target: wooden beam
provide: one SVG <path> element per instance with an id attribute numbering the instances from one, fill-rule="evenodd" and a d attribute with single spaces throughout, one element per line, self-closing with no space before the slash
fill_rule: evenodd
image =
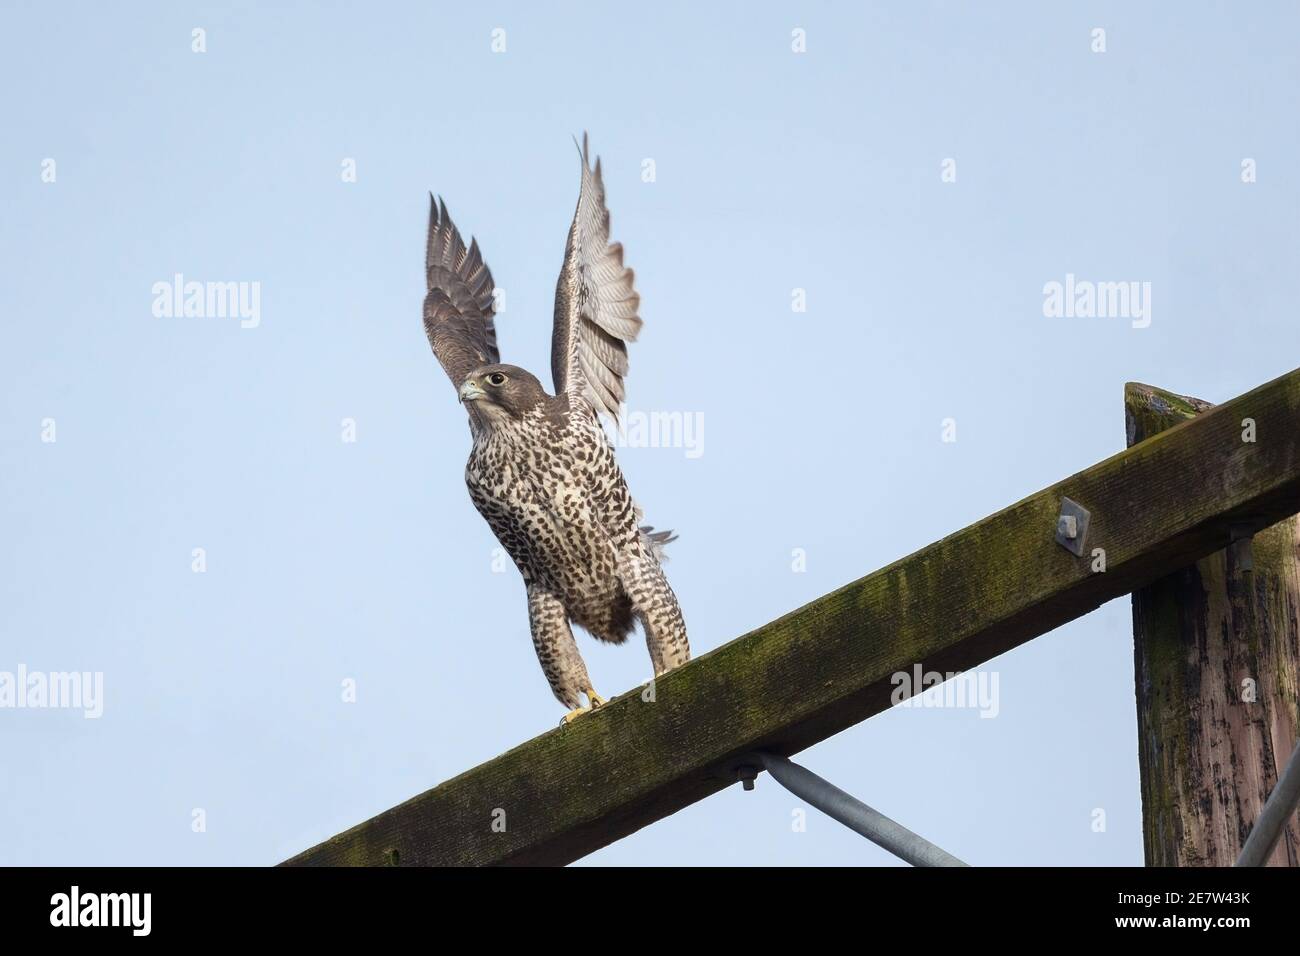
<path id="1" fill-rule="evenodd" d="M 1145 856 L 1151 866 L 1232 866 L 1297 742 L 1300 667 L 1300 523 L 1293 516 L 1259 532 L 1251 541 L 1215 553 L 1133 592 L 1136 691 Z M 1129 384 L 1125 396 L 1127 435 L 1130 446 L 1209 410 L 1210 403 L 1144 385 Z M 1300 866 L 1300 823 L 1293 814 L 1268 860 L 1270 865 Z"/>
<path id="2" fill-rule="evenodd" d="M 758 747 L 789 756 L 889 707 L 894 675 L 920 663 L 926 670 L 959 671 L 976 665 L 1225 546 L 1232 523 L 1258 530 L 1300 510 L 1300 369 L 1135 446 L 713 651 L 659 679 L 652 689 L 631 691 L 565 728 L 544 734 L 292 858 L 289 864 L 410 865 L 565 864 L 728 786 L 740 756 Z M 1092 512 L 1083 556 L 1077 557 L 1054 540 L 1062 495 Z M 1242 441 L 1244 418 L 1254 419 L 1256 442 Z M 1095 572 L 1094 548 L 1104 549 L 1105 572 Z"/>

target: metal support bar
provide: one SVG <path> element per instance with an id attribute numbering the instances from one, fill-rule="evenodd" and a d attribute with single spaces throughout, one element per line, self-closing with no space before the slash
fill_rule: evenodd
<path id="1" fill-rule="evenodd" d="M 1231 567 L 1236 572 L 1253 571 L 1253 532 L 1251 526 L 1244 524 L 1232 524 L 1230 528 L 1230 552 L 1233 559 Z"/>
<path id="2" fill-rule="evenodd" d="M 1277 784 L 1269 796 L 1243 847 L 1235 866 L 1262 866 L 1271 854 L 1291 815 L 1300 805 L 1300 744 L 1297 744 Z"/>
<path id="3" fill-rule="evenodd" d="M 783 757 L 759 751 L 754 756 L 777 782 L 797 796 L 874 843 L 914 866 L 967 866 L 967 864 L 853 797 L 807 769 Z"/>

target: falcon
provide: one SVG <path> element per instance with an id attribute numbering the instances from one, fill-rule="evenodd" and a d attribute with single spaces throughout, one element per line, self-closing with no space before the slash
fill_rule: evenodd
<path id="1" fill-rule="evenodd" d="M 471 499 L 517 567 L 526 589 L 530 629 L 535 650 L 554 695 L 569 710 L 565 722 L 606 703 L 593 687 L 570 626 L 575 623 L 599 641 L 622 645 L 640 621 L 656 677 L 689 660 L 688 638 L 680 607 L 661 567 L 664 546 L 676 536 L 641 524 L 642 512 L 632 497 L 601 423 L 602 415 L 617 423 L 628 367 L 627 343 L 635 340 L 642 325 L 632 269 L 624 266 L 622 244 L 612 243 L 599 158 L 592 167 L 585 133 L 580 149 L 581 185 L 556 288 L 551 363 L 554 394 L 548 394 L 537 377 L 519 366 L 500 363 L 494 320 L 494 281 L 475 239 L 466 247 L 443 202 L 432 197 L 426 251 L 427 294 L 423 306 L 424 327 L 433 351 L 466 408 L 473 443 L 464 475 Z"/>

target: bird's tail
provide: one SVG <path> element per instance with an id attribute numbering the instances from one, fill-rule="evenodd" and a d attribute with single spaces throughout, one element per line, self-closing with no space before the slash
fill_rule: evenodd
<path id="1" fill-rule="evenodd" d="M 662 562 L 667 560 L 665 548 L 667 544 L 677 539 L 677 535 L 671 530 L 656 531 L 652 526 L 644 525 L 640 527 L 643 544 L 650 551 L 657 561 Z"/>

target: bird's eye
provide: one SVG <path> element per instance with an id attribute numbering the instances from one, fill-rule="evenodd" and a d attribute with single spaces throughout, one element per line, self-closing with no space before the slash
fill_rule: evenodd
<path id="1" fill-rule="evenodd" d="M 506 380 L 506 376 L 502 373 L 498 372 L 494 372 L 487 376 L 487 381 L 494 386 L 500 386 L 505 384 Z"/>

